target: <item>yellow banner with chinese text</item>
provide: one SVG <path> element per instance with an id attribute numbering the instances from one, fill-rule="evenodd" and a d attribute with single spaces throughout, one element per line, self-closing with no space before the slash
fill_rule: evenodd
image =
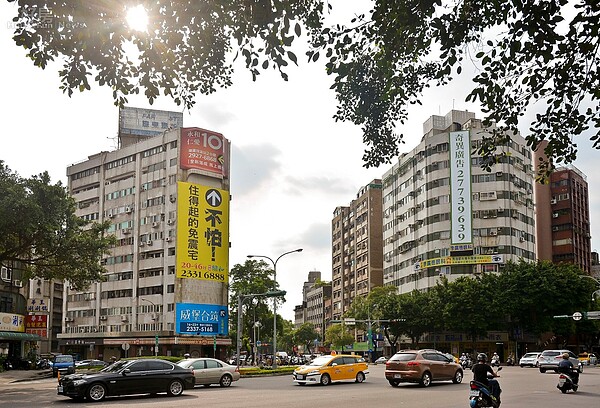
<path id="1" fill-rule="evenodd" d="M 177 229 L 176 277 L 205 280 L 209 280 L 227 283 L 228 279 L 229 239 L 229 191 L 186 182 L 178 182 Z"/>

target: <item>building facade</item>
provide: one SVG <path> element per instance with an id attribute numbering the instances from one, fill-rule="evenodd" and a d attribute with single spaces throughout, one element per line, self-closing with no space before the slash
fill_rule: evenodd
<path id="1" fill-rule="evenodd" d="M 454 110 L 443 116 L 431 116 L 423 126 L 424 135 L 418 146 L 404 155 L 383 175 L 383 224 L 384 284 L 396 286 L 401 293 L 433 287 L 443 275 L 452 281 L 460 276 L 499 271 L 508 260 L 535 260 L 535 223 L 533 193 L 534 176 L 531 151 L 527 148 L 526 141 L 518 134 L 512 134 L 505 144 L 497 147 L 496 160 L 490 173 L 481 168 L 482 159 L 476 153 L 483 137 L 491 136 L 490 129 L 484 129 L 474 113 Z"/>
<path id="2" fill-rule="evenodd" d="M 332 320 L 340 320 L 345 312 L 349 309 L 354 299 L 359 296 L 366 296 L 372 288 L 383 284 L 383 255 L 382 232 L 382 184 L 380 179 L 375 179 L 358 191 L 356 199 L 352 200 L 349 206 L 337 207 L 332 215 Z"/>
<path id="3" fill-rule="evenodd" d="M 539 203 L 537 210 L 538 218 L 550 221 L 542 227 L 543 223 L 538 224 L 539 236 L 539 246 L 545 248 L 544 252 L 540 254 L 540 258 L 550 260 L 555 263 L 567 263 L 579 266 L 586 274 L 590 274 L 592 269 L 592 260 L 589 207 L 588 185 L 586 176 L 574 166 L 556 168 L 550 175 L 549 184 L 542 185 L 537 189 L 544 190 L 549 199 L 543 203 Z"/>
<path id="4" fill-rule="evenodd" d="M 158 354 L 162 355 L 225 356 L 225 349 L 231 342 L 228 336 L 228 263 L 229 143 L 221 134 L 198 128 L 179 128 L 163 131 L 160 135 L 143 139 L 135 143 L 121 143 L 123 148 L 90 156 L 86 161 L 67 167 L 68 187 L 77 204 L 77 215 L 91 221 L 110 221 L 109 233 L 116 235 L 117 243 L 101 261 L 106 270 L 104 281 L 93 284 L 85 291 L 74 291 L 66 283 L 63 295 L 63 322 L 59 345 L 62 352 L 79 354 L 83 358 L 97 358 L 107 360 L 114 357 Z"/>

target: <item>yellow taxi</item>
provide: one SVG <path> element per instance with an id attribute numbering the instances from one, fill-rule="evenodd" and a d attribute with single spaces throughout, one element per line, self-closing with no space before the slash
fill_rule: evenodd
<path id="1" fill-rule="evenodd" d="M 293 373 L 293 381 L 297 384 L 302 386 L 306 384 L 320 384 L 326 386 L 333 382 L 351 380 L 360 383 L 364 381 L 368 373 L 368 365 L 363 357 L 356 355 L 333 354 L 317 357 L 306 365 L 298 367 Z"/>

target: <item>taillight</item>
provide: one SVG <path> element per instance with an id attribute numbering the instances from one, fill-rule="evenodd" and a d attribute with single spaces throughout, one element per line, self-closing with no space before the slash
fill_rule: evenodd
<path id="1" fill-rule="evenodd" d="M 565 379 L 568 378 L 564 375 L 562 373 L 559 377 L 559 379 Z"/>
<path id="2" fill-rule="evenodd" d="M 419 362 L 415 361 L 410 361 L 412 362 L 408 362 L 407 365 L 408 367 L 412 367 L 419 366 L 420 364 Z"/>
<path id="3" fill-rule="evenodd" d="M 476 384 L 472 383 L 470 383 L 470 387 L 473 391 L 474 390 L 478 389 L 478 386 Z"/>
<path id="4" fill-rule="evenodd" d="M 239 371 L 239 366 L 236 366 L 235 368 L 235 372 L 239 372 L 240 370 Z"/>

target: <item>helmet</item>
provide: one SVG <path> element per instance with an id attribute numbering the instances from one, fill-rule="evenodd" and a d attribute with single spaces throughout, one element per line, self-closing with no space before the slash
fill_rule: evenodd
<path id="1" fill-rule="evenodd" d="M 479 353 L 477 356 L 477 361 L 481 361 L 486 362 L 487 360 L 487 355 L 484 353 Z"/>
<path id="2" fill-rule="evenodd" d="M 569 359 L 570 356 L 569 353 L 566 352 L 562 354 L 562 358 L 565 359 Z"/>

